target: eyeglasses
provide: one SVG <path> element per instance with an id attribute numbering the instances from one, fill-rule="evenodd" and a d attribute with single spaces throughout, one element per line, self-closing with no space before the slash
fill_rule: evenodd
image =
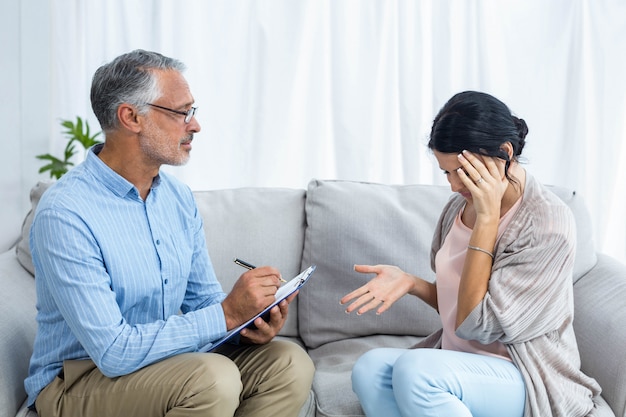
<path id="1" fill-rule="evenodd" d="M 197 111 L 197 107 L 192 107 L 187 111 L 181 111 L 172 109 L 162 106 L 150 103 L 144 103 L 147 105 L 154 107 L 171 112 L 176 114 L 183 115 L 185 116 L 184 121 L 187 125 L 191 120 L 194 115 L 195 115 Z"/>

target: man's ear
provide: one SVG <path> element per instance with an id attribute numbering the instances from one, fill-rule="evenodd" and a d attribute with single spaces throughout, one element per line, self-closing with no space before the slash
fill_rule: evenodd
<path id="1" fill-rule="evenodd" d="M 120 126 L 126 129 L 135 133 L 139 133 L 141 130 L 141 125 L 139 119 L 139 114 L 136 107 L 126 103 L 122 103 L 117 110 L 117 116 L 120 123 Z"/>

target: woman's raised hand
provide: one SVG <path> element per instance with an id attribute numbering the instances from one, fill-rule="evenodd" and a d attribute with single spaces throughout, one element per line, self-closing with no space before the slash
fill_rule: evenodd
<path id="1" fill-rule="evenodd" d="M 378 265 L 374 266 L 366 265 L 355 265 L 354 270 L 359 273 L 376 274 L 369 282 L 346 295 L 340 300 L 341 304 L 351 303 L 345 310 L 348 314 L 356 310 L 359 315 L 376 308 L 376 314 L 380 314 L 389 309 L 393 303 L 411 291 L 416 283 L 414 278 L 397 267 L 388 265 Z"/>

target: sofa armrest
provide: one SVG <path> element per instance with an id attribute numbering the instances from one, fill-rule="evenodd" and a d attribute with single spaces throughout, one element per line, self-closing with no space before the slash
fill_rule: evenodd
<path id="1" fill-rule="evenodd" d="M 574 326 L 581 357 L 583 371 L 597 380 L 602 388 L 602 396 L 608 402 L 616 416 L 626 416 L 626 350 L 626 272 L 626 266 L 606 255 L 599 254 L 597 264 L 574 284 L 575 310 Z"/>
<path id="2" fill-rule="evenodd" d="M 24 380 L 27 375 L 29 363 L 36 331 L 36 295 L 34 278 L 19 263 L 15 254 L 15 248 L 0 254 L 0 288 L 2 288 L 2 298 L 0 305 L 0 417 L 13 417 L 26 397 L 24 386 Z"/>

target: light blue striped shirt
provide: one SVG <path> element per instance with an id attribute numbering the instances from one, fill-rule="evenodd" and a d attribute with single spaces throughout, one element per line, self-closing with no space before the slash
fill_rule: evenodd
<path id="1" fill-rule="evenodd" d="M 92 359 L 105 376 L 113 377 L 128 374 L 145 366 L 180 353 L 196 351 L 226 334 L 226 324 L 221 304 L 225 295 L 215 275 L 207 250 L 202 221 L 190 189 L 163 171 L 156 177 L 145 203 L 140 197 L 136 188 L 112 170 L 97 157 L 101 144 L 89 150 L 85 161 L 67 173 L 42 195 L 31 230 L 30 243 L 36 274 L 38 332 L 36 336 L 28 377 L 25 381 L 29 405 L 33 404 L 39 392 L 60 373 L 64 359 Z"/>

